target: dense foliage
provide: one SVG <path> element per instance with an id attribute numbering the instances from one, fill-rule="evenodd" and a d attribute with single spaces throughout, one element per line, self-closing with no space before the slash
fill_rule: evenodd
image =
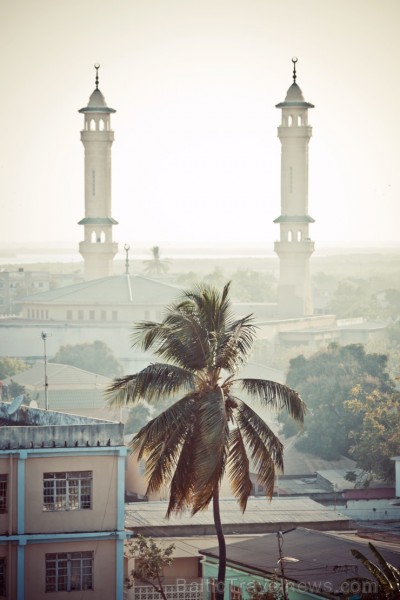
<path id="1" fill-rule="evenodd" d="M 354 447 L 355 441 L 360 442 L 368 420 L 367 417 L 372 398 L 394 399 L 395 387 L 387 372 L 387 355 L 367 353 L 362 345 L 358 344 L 343 346 L 332 344 L 325 350 L 321 350 L 307 359 L 303 355 L 291 360 L 286 384 L 297 389 L 306 402 L 309 409 L 303 432 L 298 443 L 298 447 L 315 455 L 329 460 L 353 453 L 357 461 L 362 459 Z M 284 424 L 284 431 L 286 435 L 294 434 L 293 428 Z M 379 402 L 375 405 L 377 418 L 379 415 Z M 390 400 L 392 408 L 397 406 L 394 400 Z"/>
<path id="2" fill-rule="evenodd" d="M 113 354 L 109 347 L 102 341 L 97 340 L 92 343 L 85 343 L 74 345 L 67 345 L 61 346 L 55 356 L 48 362 L 71 365 L 81 369 L 109 377 L 119 376 L 122 372 L 122 366 Z"/>

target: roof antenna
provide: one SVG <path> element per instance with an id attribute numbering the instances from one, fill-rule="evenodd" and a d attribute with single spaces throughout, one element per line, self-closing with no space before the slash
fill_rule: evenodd
<path id="1" fill-rule="evenodd" d="M 296 83 L 296 64 L 298 60 L 297 56 L 292 58 L 293 68 L 293 83 Z"/>
<path id="2" fill-rule="evenodd" d="M 94 67 L 96 70 L 96 76 L 95 81 L 96 89 L 98 89 L 99 80 L 98 71 L 100 67 L 100 64 L 98 63 L 97 62 L 94 66 Z"/>
<path id="3" fill-rule="evenodd" d="M 125 274 L 129 275 L 129 260 L 128 255 L 130 248 L 130 247 L 127 243 L 126 245 L 125 243 L 124 248 L 126 254 L 125 267 Z"/>

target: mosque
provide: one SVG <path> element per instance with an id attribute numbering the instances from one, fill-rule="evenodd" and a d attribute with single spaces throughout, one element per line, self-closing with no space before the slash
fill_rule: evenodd
<path id="1" fill-rule="evenodd" d="M 113 237 L 113 227 L 118 223 L 112 216 L 111 184 L 113 131 L 111 125 L 111 115 L 117 111 L 108 106 L 99 86 L 99 65 L 96 65 L 95 87 L 86 106 L 79 110 L 84 119 L 81 140 L 84 147 L 84 216 L 78 223 L 83 226 L 83 239 L 78 246 L 84 262 L 84 281 L 28 296 L 20 301 L 22 312 L 17 319 L 3 319 L 0 325 L 0 343 L 8 355 L 24 358 L 42 356 L 41 331 L 46 330 L 49 355 L 55 353 L 61 345 L 103 340 L 129 369 L 141 368 L 146 359 L 137 355 L 133 360 L 129 340 L 129 328 L 133 322 L 140 320 L 159 320 L 164 306 L 177 298 L 180 289 L 172 284 L 129 273 L 128 252 L 124 274 L 113 275 L 113 260 L 119 248 Z M 242 304 L 234 306 L 238 315 L 253 313 L 259 326 L 260 337 L 266 340 L 278 339 L 280 343 L 291 345 L 309 344 L 318 347 L 333 341 L 347 343 L 351 341 L 364 342 L 378 331 L 373 327 L 339 327 L 333 315 L 314 315 L 311 289 L 310 258 L 314 250 L 314 242 L 310 239 L 309 226 L 315 221 L 308 213 L 308 146 L 313 131 L 308 122 L 308 111 L 314 106 L 304 100 L 302 91 L 297 83 L 296 58 L 293 62 L 293 80 L 283 101 L 275 106 L 281 110 L 281 121 L 278 127 L 278 135 L 281 145 L 281 214 L 273 221 L 279 225 L 280 235 L 274 246 L 280 265 L 277 303 L 260 305 Z"/>

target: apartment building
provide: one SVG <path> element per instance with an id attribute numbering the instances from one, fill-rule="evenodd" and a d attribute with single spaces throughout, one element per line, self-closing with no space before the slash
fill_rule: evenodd
<path id="1" fill-rule="evenodd" d="M 126 449 L 123 443 L 123 424 L 31 408 L 14 401 L 12 404 L 0 404 L 0 598 L 11 600 L 63 600 L 71 597 L 70 592 L 78 592 L 79 599 L 123 600 L 124 524 L 124 482 Z"/>

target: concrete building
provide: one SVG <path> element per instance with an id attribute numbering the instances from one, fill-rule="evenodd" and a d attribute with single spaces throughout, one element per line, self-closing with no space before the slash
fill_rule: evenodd
<path id="1" fill-rule="evenodd" d="M 95 65 L 96 72 L 95 89 L 91 95 L 87 106 L 78 111 L 84 115 L 84 127 L 81 133 L 81 140 L 85 149 L 85 168 L 84 172 L 85 184 L 85 217 L 78 222 L 84 226 L 84 239 L 79 246 L 79 250 L 84 260 L 85 278 L 92 279 L 112 275 L 112 261 L 117 252 L 118 246 L 113 240 L 112 227 L 118 223 L 111 215 L 111 147 L 114 140 L 114 133 L 111 128 L 110 115 L 117 111 L 108 107 L 104 97 L 98 86 L 99 82 L 98 71 L 100 65 Z"/>
<path id="2" fill-rule="evenodd" d="M 274 222 L 280 224 L 280 239 L 275 244 L 275 250 L 280 260 L 280 275 L 278 289 L 278 313 L 284 317 L 295 317 L 313 315 L 309 261 L 310 257 L 314 250 L 314 245 L 309 236 L 309 224 L 315 221 L 308 214 L 308 145 L 312 132 L 308 122 L 308 109 L 314 106 L 305 101 L 301 90 L 296 81 L 296 65 L 297 59 L 293 57 L 293 82 L 288 91 L 284 101 L 275 106 L 281 109 L 282 120 L 277 132 L 281 143 L 281 214 Z"/>
<path id="3" fill-rule="evenodd" d="M 46 271 L 33 271 L 22 268 L 18 268 L 18 270 L 12 271 L 0 271 L 0 315 L 4 315 L 18 313 L 21 309 L 19 302 L 20 299 L 32 294 L 50 290 L 50 273 Z"/>
<path id="4" fill-rule="evenodd" d="M 77 591 L 80 599 L 94 597 L 98 600 L 123 600 L 124 541 L 126 537 L 124 529 L 124 476 L 126 449 L 123 444 L 123 424 L 80 417 L 4 403 L 0 405 L 0 596 L 12 600 L 67 599 L 72 591 Z"/>

